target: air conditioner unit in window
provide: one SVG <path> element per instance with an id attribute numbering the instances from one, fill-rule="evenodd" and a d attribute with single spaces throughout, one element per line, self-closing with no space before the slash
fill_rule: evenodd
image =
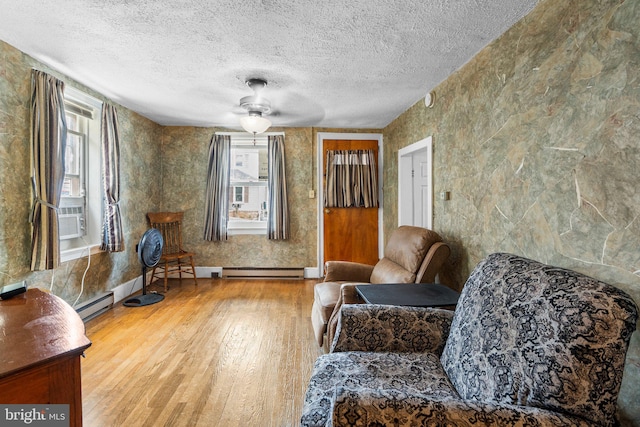
<path id="1" fill-rule="evenodd" d="M 84 206 L 70 206 L 68 207 L 61 207 L 59 211 L 59 226 L 60 240 L 66 240 L 84 236 Z"/>

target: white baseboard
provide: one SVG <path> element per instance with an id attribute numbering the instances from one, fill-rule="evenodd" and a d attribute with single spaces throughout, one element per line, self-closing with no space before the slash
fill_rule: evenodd
<path id="1" fill-rule="evenodd" d="M 222 267 L 195 267 L 196 277 L 199 278 L 212 278 L 214 273 L 218 275 L 215 277 L 222 277 Z"/>
<path id="2" fill-rule="evenodd" d="M 304 270 L 304 278 L 307 279 L 316 279 L 322 277 L 321 273 L 320 275 L 320 270 L 316 267 L 305 267 Z"/>
<path id="3" fill-rule="evenodd" d="M 112 289 L 114 299 L 114 303 L 121 301 L 134 294 L 142 289 L 142 276 L 140 275 Z M 212 274 L 217 274 L 217 277 L 222 277 L 222 267 L 195 267 L 197 278 L 213 278 Z M 304 279 L 320 278 L 319 269 L 316 267 L 304 267 Z M 150 272 L 149 271 L 147 276 L 149 281 Z M 173 278 L 173 275 L 168 276 Z M 176 273 L 175 277 L 178 277 Z"/>
<path id="4" fill-rule="evenodd" d="M 114 303 L 121 301 L 142 289 L 142 277 L 141 275 L 110 290 L 113 292 L 114 299 Z"/>
<path id="5" fill-rule="evenodd" d="M 213 278 L 212 274 L 217 274 L 217 277 L 222 277 L 223 273 L 223 267 L 195 267 L 196 273 L 197 278 Z M 322 277 L 317 267 L 304 267 L 304 278 L 317 278 Z"/>
<path id="6" fill-rule="evenodd" d="M 224 278 L 253 278 L 286 279 L 299 279 L 304 277 L 304 269 L 299 267 L 229 267 L 223 267 L 222 276 Z"/>
<path id="7" fill-rule="evenodd" d="M 110 291 L 96 296 L 74 307 L 81 319 L 85 322 L 109 310 L 114 305 L 114 299 L 113 292 Z"/>

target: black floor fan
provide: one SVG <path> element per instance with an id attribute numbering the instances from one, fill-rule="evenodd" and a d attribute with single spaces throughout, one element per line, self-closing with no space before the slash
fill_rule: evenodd
<path id="1" fill-rule="evenodd" d="M 147 268 L 152 268 L 156 266 L 161 258 L 163 247 L 163 240 L 162 235 L 159 230 L 152 228 L 144 233 L 137 247 L 137 251 L 139 260 L 142 265 L 143 294 L 138 296 L 127 299 L 123 304 L 124 306 L 135 307 L 150 305 L 160 302 L 164 299 L 164 295 L 157 293 L 147 293 L 146 288 L 146 272 Z"/>

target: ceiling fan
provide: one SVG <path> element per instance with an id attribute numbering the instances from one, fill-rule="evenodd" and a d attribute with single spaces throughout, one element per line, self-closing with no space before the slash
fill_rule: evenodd
<path id="1" fill-rule="evenodd" d="M 244 130 L 255 135 L 266 131 L 271 125 L 271 121 L 262 116 L 267 115 L 271 112 L 271 106 L 270 101 L 262 96 L 261 92 L 267 85 L 267 81 L 259 78 L 251 78 L 245 82 L 255 93 L 250 96 L 246 96 L 240 99 L 240 107 L 247 111 L 248 115 L 244 116 L 240 119 L 240 123 Z"/>

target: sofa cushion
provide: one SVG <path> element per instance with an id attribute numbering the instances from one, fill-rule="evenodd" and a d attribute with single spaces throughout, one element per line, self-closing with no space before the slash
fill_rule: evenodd
<path id="1" fill-rule="evenodd" d="M 321 282 L 314 285 L 314 300 L 311 312 L 311 319 L 315 337 L 319 346 L 322 346 L 324 339 L 324 335 L 326 331 L 326 326 L 330 317 L 339 298 L 341 282 Z"/>
<path id="2" fill-rule="evenodd" d="M 414 283 L 416 280 L 416 275 L 420 268 L 424 260 L 427 253 L 433 244 L 442 241 L 441 237 L 434 231 L 418 227 L 408 226 L 400 226 L 391 236 L 389 241 L 385 247 L 384 256 L 375 266 L 371 275 L 370 282 L 375 284 L 384 283 Z"/>
<path id="3" fill-rule="evenodd" d="M 408 226 L 401 226 L 393 232 L 385 248 L 384 253 L 384 257 L 398 265 L 404 269 L 414 273 L 417 272 L 428 250 L 434 243 L 442 241 L 441 237 L 434 231 L 418 227 Z"/>
<path id="4" fill-rule="evenodd" d="M 341 388 L 354 389 L 364 392 L 384 389 L 386 393 L 401 395 L 427 395 L 439 399 L 459 398 L 457 393 L 446 376 L 436 355 L 428 353 L 383 353 L 361 352 L 338 352 L 320 356 L 316 361 L 305 398 L 301 426 L 325 426 L 330 416 L 332 403 L 335 399 L 336 390 Z"/>
<path id="5" fill-rule="evenodd" d="M 610 425 L 615 421 L 616 400 L 621 382 L 626 350 L 637 319 L 637 309 L 632 299 L 619 289 L 573 271 L 550 266 L 510 254 L 492 254 L 475 268 L 464 287 L 451 326 L 450 334 L 441 359 L 445 370 L 460 396 L 466 400 L 503 403 L 541 408 L 581 417 L 598 425 Z"/>
<path id="6" fill-rule="evenodd" d="M 336 332 L 336 340 L 332 343 L 331 352 L 355 351 L 386 352 L 400 353 L 404 352 L 419 353 L 433 353 L 440 357 L 446 342 L 454 312 L 448 310 L 431 308 L 368 304 L 344 304 L 341 309 Z"/>
<path id="7" fill-rule="evenodd" d="M 319 282 L 314 287 L 314 302 L 318 303 L 319 307 L 322 309 L 324 322 L 326 323 L 331 315 L 332 311 L 340 296 L 340 288 L 343 282 Z"/>
<path id="8" fill-rule="evenodd" d="M 382 389 L 376 390 L 355 388 L 337 387 L 331 411 L 331 421 L 325 425 L 334 426 L 357 426 L 380 427 L 386 426 L 401 427 L 431 426 L 438 427 L 473 427 L 478 426 L 491 427 L 594 427 L 593 424 L 583 419 L 538 408 L 470 401 L 419 394 L 406 395 L 395 389 Z"/>

